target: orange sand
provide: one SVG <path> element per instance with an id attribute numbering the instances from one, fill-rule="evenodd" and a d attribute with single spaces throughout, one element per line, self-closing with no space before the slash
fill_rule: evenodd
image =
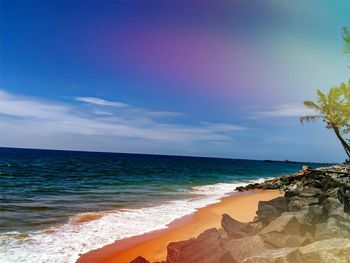
<path id="1" fill-rule="evenodd" d="M 77 263 L 124 263 L 129 262 L 138 256 L 142 256 L 152 262 L 165 260 L 167 247 L 168 243 L 176 241 L 185 240 L 197 236 L 204 231 L 210 228 L 219 228 L 221 220 L 222 214 L 227 214 L 239 221 L 246 222 L 251 221 L 254 217 L 258 206 L 258 202 L 262 200 L 270 200 L 282 195 L 279 191 L 275 190 L 269 191 L 260 191 L 240 193 L 224 198 L 220 202 L 198 210 L 195 214 L 175 221 L 169 225 L 169 228 L 138 236 L 121 240 L 97 250 L 82 255 Z"/>

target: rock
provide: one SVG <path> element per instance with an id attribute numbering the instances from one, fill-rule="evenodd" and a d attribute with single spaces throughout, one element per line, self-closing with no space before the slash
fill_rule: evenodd
<path id="1" fill-rule="evenodd" d="M 290 248 L 284 248 L 272 250 L 268 250 L 265 252 L 259 255 L 247 258 L 242 261 L 242 263 L 295 263 L 297 262 L 292 262 L 288 260 L 289 255 L 297 249 L 292 247 Z"/>
<path id="2" fill-rule="evenodd" d="M 169 243 L 167 247 L 167 262 L 172 263 L 179 262 L 183 262 L 180 260 L 184 260 L 184 259 L 186 255 L 184 254 L 189 253 L 185 250 L 190 250 L 190 248 L 194 246 L 195 242 L 195 240 L 193 237 L 192 239 L 186 240 L 185 241 L 173 242 Z"/>
<path id="3" fill-rule="evenodd" d="M 298 248 L 297 250 L 293 252 L 288 255 L 288 262 L 292 262 L 309 263 L 313 262 L 326 263 L 346 263 L 350 262 L 350 240 L 343 238 L 333 238 L 331 239 L 323 240 L 314 242 L 303 247 Z"/>
<path id="4" fill-rule="evenodd" d="M 275 232 L 287 234 L 301 235 L 302 229 L 301 230 L 301 225 L 296 217 L 292 214 L 282 214 L 281 216 L 272 221 L 264 228 L 262 230 L 260 233 L 262 235 L 269 234 L 267 233 Z"/>
<path id="5" fill-rule="evenodd" d="M 327 213 L 325 209 L 322 206 L 318 205 L 311 205 L 313 206 L 309 206 L 308 212 L 306 216 L 308 220 L 311 224 L 315 224 L 320 223 L 325 221 L 327 217 Z"/>
<path id="6" fill-rule="evenodd" d="M 258 204 L 258 209 L 256 213 L 258 217 L 259 221 L 263 222 L 263 224 L 266 224 L 270 222 L 281 215 L 284 212 L 288 210 L 288 206 L 287 199 L 284 197 L 279 197 L 268 201 L 260 201 Z"/>
<path id="7" fill-rule="evenodd" d="M 256 234 L 262 230 L 263 226 L 262 222 L 258 221 L 255 222 L 251 222 L 247 223 L 246 227 L 243 229 L 241 230 L 249 234 Z"/>
<path id="8" fill-rule="evenodd" d="M 238 239 L 233 239 L 225 243 L 224 244 L 225 249 L 229 251 L 231 255 L 237 262 L 241 262 L 243 259 L 257 255 L 266 251 L 268 249 L 267 248 L 264 243 L 260 236 L 256 235 L 252 236 L 250 236 Z"/>
<path id="9" fill-rule="evenodd" d="M 288 206 L 287 201 L 288 200 L 284 197 L 278 197 L 268 201 L 260 201 L 258 207 L 265 205 L 269 205 L 274 207 L 282 212 L 287 211 Z"/>
<path id="10" fill-rule="evenodd" d="M 329 212 L 327 213 L 330 213 L 340 207 L 342 207 L 342 205 L 339 199 L 334 197 L 329 197 L 325 199 L 322 204 L 324 208 Z"/>
<path id="11" fill-rule="evenodd" d="M 272 232 L 262 236 L 262 238 L 266 244 L 267 244 L 275 248 L 292 247 L 304 246 L 305 245 L 310 243 L 314 240 L 313 239 L 310 233 L 306 233 L 304 236 L 296 235 L 292 235 L 281 233 L 276 232 Z"/>
<path id="12" fill-rule="evenodd" d="M 280 185 L 278 184 L 269 184 L 263 189 L 269 190 L 267 189 L 272 190 L 279 189 L 280 187 Z"/>
<path id="13" fill-rule="evenodd" d="M 298 196 L 294 196 L 292 199 L 291 197 L 288 203 L 288 211 L 300 211 L 306 209 L 308 209 L 309 203 L 307 199 Z M 317 201 L 318 203 L 318 198 Z"/>
<path id="14" fill-rule="evenodd" d="M 265 204 L 261 204 L 261 200 L 259 203 L 259 207 L 256 213 L 260 221 L 266 224 L 270 222 L 281 215 L 281 211 L 280 211 L 273 206 Z"/>
<path id="15" fill-rule="evenodd" d="M 243 237 L 247 235 L 246 233 L 241 230 L 246 227 L 246 224 L 240 222 L 234 219 L 228 215 L 226 214 L 225 213 L 222 217 L 221 224 L 222 228 L 224 229 L 228 236 L 228 237 L 235 238 L 239 238 Z"/>
<path id="16" fill-rule="evenodd" d="M 227 252 L 222 246 L 220 236 L 218 230 L 214 228 L 206 231 L 201 234 L 195 239 L 191 239 L 184 241 L 177 242 L 173 242 L 168 245 L 167 252 L 167 263 L 195 263 L 199 262 L 204 263 L 216 263 L 220 259 L 223 254 Z"/>
<path id="17" fill-rule="evenodd" d="M 333 217 L 337 219 L 337 220 L 344 221 L 350 221 L 350 215 L 348 213 L 344 212 L 344 211 L 343 207 L 338 207 L 338 208 L 328 211 L 328 215 L 329 217 Z"/>
<path id="18" fill-rule="evenodd" d="M 350 186 L 348 185 L 344 185 L 340 187 L 339 188 L 338 193 L 338 197 L 341 202 L 344 206 L 344 212 L 349 213 L 350 213 Z"/>
<path id="19" fill-rule="evenodd" d="M 140 256 L 136 258 L 129 263 L 151 263 L 149 261 L 144 258 Z"/>
<path id="20" fill-rule="evenodd" d="M 302 168 L 300 172 L 305 172 L 310 169 L 312 168 L 309 166 L 304 166 L 306 165 L 302 166 Z"/>
<path id="21" fill-rule="evenodd" d="M 220 257 L 222 258 L 220 258 L 218 263 L 238 263 L 232 256 L 230 253 L 231 252 L 227 252 Z"/>
<path id="22" fill-rule="evenodd" d="M 316 227 L 314 235 L 314 239 L 316 240 L 320 240 L 332 238 L 343 238 L 348 237 L 350 236 L 349 229 L 344 225 L 339 224 L 339 223 L 336 219 L 331 217 L 330 219 L 329 217 L 325 223 L 317 224 Z"/>

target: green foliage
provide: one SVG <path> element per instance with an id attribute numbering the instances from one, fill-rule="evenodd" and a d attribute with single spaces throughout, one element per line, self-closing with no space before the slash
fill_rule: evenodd
<path id="1" fill-rule="evenodd" d="M 338 87 L 331 87 L 327 94 L 326 94 L 319 90 L 317 90 L 317 102 L 309 101 L 304 101 L 304 105 L 309 108 L 315 111 L 315 115 L 305 116 L 300 118 L 301 123 L 309 122 L 314 121 L 318 119 L 323 119 L 326 123 L 328 128 L 332 129 L 336 128 L 343 133 L 350 132 L 349 127 L 350 129 L 350 81 L 347 83 L 343 83 Z"/>
<path id="2" fill-rule="evenodd" d="M 341 83 L 338 87 L 334 87 L 330 88 L 327 94 L 326 94 L 319 90 L 317 90 L 317 102 L 309 101 L 304 101 L 304 105 L 309 108 L 313 110 L 315 114 L 308 116 L 304 116 L 300 118 L 302 124 L 320 119 L 321 119 L 326 123 L 326 127 L 333 130 L 338 138 L 342 144 L 348 156 L 350 157 L 350 146 L 348 142 L 343 137 L 344 134 L 350 133 L 350 80 L 346 83 Z"/>
<path id="3" fill-rule="evenodd" d="M 304 101 L 304 105 L 309 108 L 313 110 L 315 114 L 308 116 L 304 116 L 300 118 L 302 124 L 320 119 L 321 119 L 325 122 L 328 129 L 332 129 L 337 137 L 341 143 L 346 153 L 349 158 L 346 162 L 350 162 L 350 140 L 344 139 L 343 136 L 350 133 L 350 80 L 346 83 L 341 83 L 338 87 L 334 87 L 330 88 L 327 94 L 326 94 L 319 90 L 317 90 L 317 102 L 309 101 Z M 343 29 L 344 53 L 350 57 L 350 30 L 345 27 Z"/>

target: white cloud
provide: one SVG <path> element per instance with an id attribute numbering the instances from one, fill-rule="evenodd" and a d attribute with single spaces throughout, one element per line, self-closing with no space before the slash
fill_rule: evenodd
<path id="1" fill-rule="evenodd" d="M 288 104 L 283 104 L 279 105 L 272 109 L 254 112 L 254 116 L 257 117 L 298 117 L 317 114 L 317 112 L 307 108 L 301 104 L 296 104 L 290 103 Z"/>
<path id="2" fill-rule="evenodd" d="M 244 127 L 235 125 L 226 123 L 222 123 L 206 122 L 202 122 L 203 125 L 208 129 L 213 131 L 222 132 L 232 132 L 244 130 L 247 129 Z"/>
<path id="3" fill-rule="evenodd" d="M 84 102 L 90 104 L 102 106 L 122 107 L 127 107 L 130 105 L 121 102 L 111 101 L 105 100 L 100 98 L 92 97 L 75 97 L 75 100 L 80 102 Z"/>
<path id="4" fill-rule="evenodd" d="M 97 111 L 94 107 L 88 108 L 73 104 L 66 104 L 54 101 L 49 101 L 27 97 L 18 96 L 0 90 L 0 145 L 8 145 L 8 141 L 21 141 L 25 138 L 32 142 L 39 142 L 45 138 L 49 141 L 55 140 L 55 143 L 63 142 L 67 138 L 76 138 L 70 140 L 84 140 L 91 145 L 91 136 L 107 138 L 114 144 L 131 142 L 134 140 L 150 141 L 150 145 L 155 143 L 186 144 L 192 143 L 198 141 L 228 141 L 232 139 L 232 132 L 243 129 L 243 127 L 225 123 L 217 123 L 203 122 L 196 125 L 185 125 L 157 121 L 158 116 L 167 117 L 180 116 L 180 113 L 163 111 L 153 111 L 140 109 L 129 106 L 122 108 L 123 112 L 119 113 L 117 108 L 115 112 L 101 110 Z M 103 101 L 104 105 L 98 102 L 100 106 L 111 106 L 112 102 Z M 36 145 L 36 147 L 44 147 L 41 145 Z M 120 103 L 120 105 L 128 105 L 126 104 Z"/>
<path id="5" fill-rule="evenodd" d="M 49 102 L 40 101 L 33 98 L 29 99 L 24 97 L 12 95 L 4 91 L 0 90 L 0 114 L 18 117 L 22 117 L 43 118 L 41 119 L 49 118 L 47 119 L 53 118 L 62 117 L 66 115 L 69 109 L 62 104 L 53 104 Z"/>

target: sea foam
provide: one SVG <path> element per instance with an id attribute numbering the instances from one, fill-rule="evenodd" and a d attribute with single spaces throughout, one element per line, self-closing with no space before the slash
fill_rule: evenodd
<path id="1" fill-rule="evenodd" d="M 244 185 L 248 182 L 238 182 L 234 183 L 221 183 L 194 187 L 188 192 L 194 197 L 183 200 L 170 201 L 163 204 L 151 207 L 132 209 L 124 209 L 106 212 L 101 216 L 91 217 L 94 219 L 77 223 L 77 217 L 71 219 L 69 222 L 59 227 L 36 231 L 25 234 L 16 232 L 9 232 L 0 234 L 0 262 L 4 263 L 23 262 L 37 262 L 74 263 L 79 257 L 79 255 L 104 246 L 124 238 L 143 234 L 152 231 L 166 228 L 173 220 L 193 213 L 198 209 L 217 202 L 226 195 L 233 192 L 235 187 Z M 84 214 L 77 216 L 84 217 Z"/>

